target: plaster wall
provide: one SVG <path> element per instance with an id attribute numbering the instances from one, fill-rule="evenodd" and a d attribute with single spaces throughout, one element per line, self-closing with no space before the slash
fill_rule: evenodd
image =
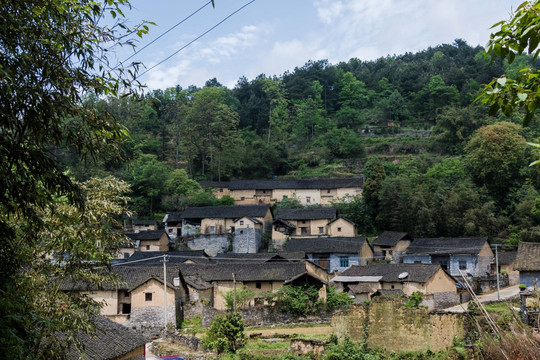
<path id="1" fill-rule="evenodd" d="M 138 287 L 131 292 L 131 301 L 132 313 L 134 308 L 142 307 L 146 307 L 159 306 L 163 307 L 164 303 L 164 287 L 162 283 L 154 279 L 151 279 L 142 285 Z M 167 305 L 174 305 L 175 301 L 175 292 L 173 288 L 167 287 Z M 152 300 L 147 302 L 145 296 L 146 293 L 152 293 Z"/>

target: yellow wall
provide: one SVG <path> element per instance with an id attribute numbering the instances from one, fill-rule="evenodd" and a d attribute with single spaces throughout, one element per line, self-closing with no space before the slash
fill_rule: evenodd
<path id="1" fill-rule="evenodd" d="M 134 247 L 131 248 L 120 248 L 117 254 L 117 259 L 124 259 L 124 253 L 128 253 L 130 257 L 135 251 Z"/>
<path id="2" fill-rule="evenodd" d="M 337 219 L 328 226 L 329 228 L 328 232 L 330 236 L 335 236 L 354 237 L 357 235 L 356 226 L 350 222 L 344 219 Z M 341 231 L 338 231 L 338 228 L 341 228 Z"/>
<path id="3" fill-rule="evenodd" d="M 146 282 L 132 291 L 131 294 L 131 304 L 132 308 L 136 307 L 157 306 L 164 306 L 164 287 L 162 283 L 154 279 L 151 279 Z M 175 291 L 171 288 L 167 286 L 167 305 L 174 305 L 175 301 Z M 152 301 L 145 301 L 145 293 L 152 293 Z"/>
<path id="4" fill-rule="evenodd" d="M 86 295 L 103 305 L 100 311 L 101 315 L 114 315 L 118 314 L 118 290 L 97 290 L 93 291 L 81 292 L 81 295 Z"/>
<path id="5" fill-rule="evenodd" d="M 488 243 L 486 242 L 483 246 L 480 252 L 479 251 L 479 256 L 482 257 L 494 257 L 494 254 L 490 247 Z"/>
<path id="6" fill-rule="evenodd" d="M 361 263 L 361 265 L 367 265 L 373 261 L 373 251 L 370 246 L 366 240 L 363 244 L 360 251 Z"/>
<path id="7" fill-rule="evenodd" d="M 352 200 L 352 197 L 358 195 L 362 195 L 362 190 L 361 186 L 356 188 L 341 188 L 337 189 L 337 197 L 340 198 L 344 198 L 347 200 Z"/>
<path id="8" fill-rule="evenodd" d="M 442 292 L 457 292 L 456 286 L 454 281 L 450 278 L 451 277 L 440 268 L 427 282 L 425 286 L 427 293 Z"/>
<path id="9" fill-rule="evenodd" d="M 161 237 L 158 242 L 154 241 L 149 241 L 141 240 L 140 243 L 139 247 L 139 251 L 168 251 L 169 249 L 168 242 L 169 244 L 168 236 L 164 233 Z M 149 246 L 148 250 L 147 246 Z"/>
<path id="10" fill-rule="evenodd" d="M 258 200 L 256 199 L 255 194 L 256 193 L 254 189 L 251 189 L 247 190 L 231 190 L 229 195 L 235 199 L 235 204 L 241 205 L 244 204 L 257 204 Z M 241 200 L 243 196 L 244 200 Z"/>

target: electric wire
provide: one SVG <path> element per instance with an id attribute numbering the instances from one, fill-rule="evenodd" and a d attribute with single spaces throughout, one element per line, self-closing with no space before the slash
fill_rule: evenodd
<path id="1" fill-rule="evenodd" d="M 171 27 L 166 31 L 153 40 L 149 43 L 139 49 L 134 53 L 119 64 L 118 66 L 120 66 L 127 61 L 141 52 L 161 38 L 168 33 L 189 19 L 200 11 L 207 6 L 212 3 L 212 1 L 208 1 L 208 2 L 177 23 Z"/>
<path id="2" fill-rule="evenodd" d="M 245 4 L 227 16 L 215 25 L 208 30 L 177 50 L 167 57 L 151 67 L 138 76 L 138 79 L 142 77 L 147 73 L 168 60 L 190 45 L 204 36 L 219 26 L 227 20 L 255 1 L 256 0 L 252 0 Z"/>

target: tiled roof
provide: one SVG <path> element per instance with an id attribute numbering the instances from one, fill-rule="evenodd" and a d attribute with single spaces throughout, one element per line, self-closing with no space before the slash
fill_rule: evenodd
<path id="1" fill-rule="evenodd" d="M 412 282 L 425 283 L 441 268 L 440 265 L 432 264 L 406 264 L 400 263 L 398 264 L 373 264 L 365 266 L 359 266 L 353 265 L 342 273 L 341 276 L 382 276 L 381 282 Z M 408 276 L 405 278 L 400 280 L 399 275 L 407 272 Z"/>
<path id="2" fill-rule="evenodd" d="M 185 209 L 180 216 L 181 219 L 194 219 L 215 218 L 219 219 L 223 218 L 236 219 L 244 217 L 265 217 L 269 210 L 269 205 L 235 205 L 233 206 L 218 206 L 196 207 L 190 207 Z"/>
<path id="3" fill-rule="evenodd" d="M 510 265 L 515 260 L 517 255 L 517 251 L 507 251 L 503 252 L 498 252 L 498 261 L 500 265 Z"/>
<path id="4" fill-rule="evenodd" d="M 299 261 L 305 258 L 305 253 L 302 251 L 298 251 L 294 252 L 255 253 L 243 254 L 245 253 L 220 253 L 213 257 L 212 261 L 216 263 L 230 263 L 237 262 L 241 263 L 250 262 L 263 262 L 286 261 Z"/>
<path id="5" fill-rule="evenodd" d="M 518 248 L 517 254 L 515 262 L 514 269 L 520 271 L 540 271 L 540 243 L 520 242 Z"/>
<path id="6" fill-rule="evenodd" d="M 371 293 L 375 292 L 375 291 L 372 286 L 373 285 L 362 283 L 364 284 L 353 284 L 348 286 L 349 289 L 351 293 L 356 294 Z"/>
<path id="7" fill-rule="evenodd" d="M 136 233 L 126 233 L 126 237 L 127 236 L 132 240 L 156 241 L 160 240 L 163 235 L 167 233 L 163 230 L 149 230 L 147 231 L 143 231 Z"/>
<path id="8" fill-rule="evenodd" d="M 374 246 L 395 246 L 400 240 L 404 239 L 408 240 L 412 240 L 410 236 L 407 233 L 403 232 L 385 231 L 379 235 L 372 244 Z"/>
<path id="9" fill-rule="evenodd" d="M 336 208 L 330 207 L 323 207 L 319 208 L 309 208 L 281 209 L 277 210 L 276 219 L 285 220 L 304 220 L 327 219 L 335 219 L 337 211 Z"/>
<path id="10" fill-rule="evenodd" d="M 182 216 L 181 218 L 182 212 L 168 212 L 165 216 L 163 220 L 164 223 L 178 223 L 182 221 Z"/>
<path id="11" fill-rule="evenodd" d="M 291 238 L 284 248 L 285 251 L 302 251 L 308 254 L 311 253 L 360 253 L 361 248 L 367 238 L 363 237 L 331 237 L 329 238 Z"/>
<path id="12" fill-rule="evenodd" d="M 414 254 L 418 254 L 447 255 L 451 254 L 455 255 L 460 254 L 471 254 L 475 255 L 479 253 L 487 241 L 487 237 L 471 237 L 469 238 L 426 238 L 414 239 L 407 249 L 406 252 L 407 255 Z"/>
<path id="13" fill-rule="evenodd" d="M 220 188 L 228 188 L 231 190 L 261 190 L 284 189 L 326 189 L 349 188 L 361 188 L 363 185 L 363 178 L 342 178 L 340 179 L 311 179 L 289 180 L 235 180 L 227 182 L 200 182 L 201 186 L 205 187 Z"/>
<path id="14" fill-rule="evenodd" d="M 183 264 L 179 265 L 179 269 L 182 276 L 199 276 L 200 279 L 208 282 L 215 281 L 233 281 L 232 273 L 236 273 L 236 281 L 285 281 L 305 272 L 306 272 L 306 265 L 302 262 L 250 262 L 248 263 L 219 263 L 210 265 L 192 264 Z"/>
<path id="15" fill-rule="evenodd" d="M 190 250 L 188 251 L 176 251 L 172 252 L 158 251 L 137 251 L 127 259 L 123 266 L 144 266 L 162 264 L 163 256 L 168 255 L 168 263 L 182 263 L 188 260 L 198 263 L 207 263 L 210 261 L 204 250 Z M 140 261 L 138 260 L 149 259 L 145 261 Z M 136 260 L 138 262 L 131 263 Z"/>
<path id="16" fill-rule="evenodd" d="M 132 224 L 133 223 L 134 226 L 153 225 L 156 226 L 158 225 L 158 222 L 155 220 L 133 220 Z"/>
<path id="17" fill-rule="evenodd" d="M 66 354 L 68 359 L 78 359 L 82 358 L 96 360 L 111 360 L 120 358 L 125 355 L 150 342 L 150 339 L 122 325 L 116 323 L 103 316 L 96 316 L 96 334 L 92 335 L 82 332 L 76 335 L 83 345 L 82 352 L 83 356 L 73 349 L 69 349 Z"/>

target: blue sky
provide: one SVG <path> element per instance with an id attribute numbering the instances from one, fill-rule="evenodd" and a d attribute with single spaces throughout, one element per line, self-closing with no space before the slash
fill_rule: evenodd
<path id="1" fill-rule="evenodd" d="M 145 74 L 140 80 L 151 89 L 164 89 L 178 84 L 185 88 L 191 84 L 201 86 L 209 79 L 215 77 L 223 84 L 232 89 L 241 76 L 245 76 L 250 80 L 263 73 L 269 76 L 281 74 L 303 65 L 309 60 L 326 59 L 333 64 L 356 57 L 362 60 L 371 60 L 389 55 L 398 55 L 407 52 L 415 52 L 444 43 L 451 43 L 459 37 L 471 45 L 485 45 L 489 38 L 490 28 L 496 22 L 509 18 L 511 10 L 516 8 L 522 1 L 497 0 L 256 0 L 208 34 L 185 49 L 166 62 Z M 141 61 L 149 68 L 206 31 L 250 0 L 215 0 L 215 9 L 210 5 L 137 55 L 131 61 Z M 140 48 L 203 5 L 208 0 L 160 0 L 156 1 L 132 0 L 133 9 L 125 14 L 133 25 L 142 19 L 154 21 L 158 26 L 152 26 L 150 33 L 140 41 Z M 119 53 L 120 59 L 129 56 L 131 52 Z"/>

